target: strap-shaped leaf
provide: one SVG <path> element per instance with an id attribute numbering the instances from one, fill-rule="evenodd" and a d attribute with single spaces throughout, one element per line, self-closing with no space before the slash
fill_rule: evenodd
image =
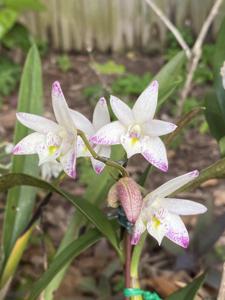
<path id="1" fill-rule="evenodd" d="M 169 97 L 174 91 L 181 82 L 181 71 L 184 64 L 186 60 L 186 57 L 184 51 L 181 51 L 173 57 L 159 72 L 154 78 L 155 79 L 159 81 L 159 100 L 157 109 L 158 111 L 161 107 L 161 106 Z"/>
<path id="2" fill-rule="evenodd" d="M 95 225 L 98 230 L 106 237 L 113 246 L 122 259 L 122 253 L 119 247 L 118 237 L 114 228 L 110 222 L 104 214 L 94 205 L 83 199 L 78 198 L 47 182 L 38 178 L 26 174 L 12 173 L 0 177 L 0 191 L 5 191 L 12 187 L 19 186 L 30 186 L 42 188 L 57 193 L 72 203 L 82 215 L 84 215 L 91 223 Z"/>
<path id="3" fill-rule="evenodd" d="M 106 199 L 107 195 L 109 189 L 116 180 L 112 178 L 117 178 L 119 175 L 118 170 L 109 168 L 110 167 L 106 166 L 104 171 L 99 175 L 97 175 L 93 172 L 91 177 L 89 183 L 83 196 L 85 200 L 87 200 L 93 204 L 99 206 Z M 76 237 L 78 236 L 79 231 L 82 226 L 86 225 L 87 221 L 81 214 L 76 211 L 72 217 L 67 229 L 66 233 L 57 251 L 56 256 L 53 260 L 57 259 L 57 255 Z M 55 276 L 51 282 L 47 287 L 43 293 L 43 300 L 50 300 L 54 299 L 54 293 L 58 288 L 71 262 L 69 260 L 62 270 Z M 124 151 L 121 147 L 117 146 L 112 149 L 112 156 L 113 160 L 120 160 L 124 155 Z"/>
<path id="4" fill-rule="evenodd" d="M 7 197 L 7 201 L 4 220 L 3 233 L 3 254 L 6 261 L 14 244 L 26 226 L 30 219 L 36 195 L 34 188 L 28 187 L 18 187 L 9 191 Z M 42 76 L 41 63 L 38 51 L 35 45 L 33 45 L 28 53 L 22 75 L 19 92 L 19 96 L 17 110 L 23 112 L 27 112 L 37 114 L 42 114 Z M 38 165 L 36 157 L 26 156 L 13 156 L 11 172 L 18 172 L 36 175 L 38 174 Z M 31 131 L 17 121 L 14 136 L 14 145 Z"/>
<path id="5" fill-rule="evenodd" d="M 58 254 L 56 259 L 53 262 L 48 269 L 41 277 L 31 288 L 31 293 L 29 297 L 29 300 L 37 299 L 37 298 L 40 294 L 47 286 L 59 271 L 64 268 L 65 265 L 89 247 L 99 240 L 102 236 L 100 232 L 96 229 L 90 229 L 89 231 L 79 238 L 72 242 L 68 245 Z"/>

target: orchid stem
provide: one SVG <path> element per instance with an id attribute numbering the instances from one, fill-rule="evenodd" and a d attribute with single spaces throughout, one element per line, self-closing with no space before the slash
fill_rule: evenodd
<path id="1" fill-rule="evenodd" d="M 132 250 L 131 239 L 130 235 L 126 230 L 125 237 L 125 253 L 126 251 L 125 260 L 125 287 L 127 288 L 131 288 L 131 276 L 130 272 L 131 260 L 131 254 Z M 128 300 L 130 299 L 126 298 L 124 299 Z"/>
<path id="2" fill-rule="evenodd" d="M 78 129 L 77 132 L 77 133 L 82 139 L 85 145 L 91 154 L 93 158 L 100 161 L 104 163 L 108 166 L 115 168 L 119 170 L 123 177 L 128 177 L 129 175 L 125 168 L 123 166 L 116 162 L 110 159 L 103 157 L 99 156 L 94 150 L 88 140 L 84 132 Z"/>
<path id="3" fill-rule="evenodd" d="M 147 233 L 144 233 L 141 238 L 141 239 L 137 245 L 135 246 L 134 247 L 131 260 L 130 271 L 131 284 L 132 288 L 140 288 L 139 277 L 139 272 L 138 272 L 141 255 L 144 245 Z M 138 296 L 134 296 L 130 299 L 133 300 L 141 300 L 144 298 L 140 295 Z"/>

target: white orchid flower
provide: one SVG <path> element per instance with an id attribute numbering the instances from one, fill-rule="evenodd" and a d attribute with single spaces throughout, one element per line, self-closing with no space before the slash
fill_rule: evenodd
<path id="1" fill-rule="evenodd" d="M 57 123 L 46 118 L 40 116 L 22 112 L 17 113 L 17 119 L 25 126 L 35 131 L 36 132 L 30 134 L 20 141 L 13 149 L 13 154 L 17 155 L 38 154 L 39 158 L 39 165 L 48 162 L 59 161 L 63 168 L 66 174 L 73 178 L 76 178 L 76 168 L 77 146 L 77 132 L 76 127 L 71 116 L 70 111 L 63 94 L 59 83 L 54 81 L 52 88 L 52 105 Z"/>
<path id="2" fill-rule="evenodd" d="M 179 215 L 192 215 L 205 213 L 207 209 L 204 205 L 189 200 L 170 198 L 165 198 L 174 192 L 184 185 L 191 181 L 199 175 L 198 171 L 192 171 L 169 181 L 147 195 L 146 196 L 143 201 L 143 205 L 139 217 L 136 222 L 134 227 L 132 239 L 132 244 L 137 244 L 142 234 L 146 229 L 158 242 L 160 246 L 163 238 L 166 237 L 175 243 L 187 249 L 189 242 L 189 238 L 187 230 L 182 220 Z"/>
<path id="3" fill-rule="evenodd" d="M 57 178 L 58 177 L 60 173 L 63 169 L 61 164 L 55 160 L 56 161 L 51 161 L 43 163 L 41 166 L 41 177 L 45 180 L 49 181 L 53 178 Z"/>
<path id="4" fill-rule="evenodd" d="M 119 99 L 111 95 L 110 101 L 112 109 L 118 120 L 104 126 L 91 138 L 92 143 L 107 145 L 122 144 L 127 153 L 128 158 L 138 153 L 142 154 L 146 160 L 156 167 L 164 171 L 168 171 L 168 163 L 166 151 L 164 144 L 159 137 L 160 136 L 165 135 L 175 130 L 176 125 L 164 121 L 153 119 L 157 107 L 158 89 L 158 81 L 153 81 L 142 93 L 137 100 L 132 109 L 131 109 L 123 102 Z"/>
<path id="5" fill-rule="evenodd" d="M 221 72 L 220 73 L 222 77 L 222 82 L 224 90 L 225 88 L 225 62 L 224 60 L 223 66 L 221 68 Z"/>
<path id="6" fill-rule="evenodd" d="M 92 123 L 84 116 L 80 113 L 74 110 L 70 110 L 72 118 L 77 128 L 78 128 L 84 132 L 88 139 L 92 136 L 102 127 L 111 122 L 106 100 L 102 96 L 97 103 L 94 110 Z M 93 158 L 84 143 L 82 139 L 78 135 L 77 144 L 77 157 L 90 157 L 92 164 L 93 168 L 97 174 L 100 174 L 104 168 L 105 164 Z M 111 146 L 96 145 L 92 143 L 92 147 L 98 155 L 109 158 L 111 153 Z"/>

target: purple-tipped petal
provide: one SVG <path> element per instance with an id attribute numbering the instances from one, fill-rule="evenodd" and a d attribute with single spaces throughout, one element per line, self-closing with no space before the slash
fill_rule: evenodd
<path id="1" fill-rule="evenodd" d="M 58 81 L 55 81 L 52 86 L 52 103 L 55 116 L 58 123 L 64 128 L 65 128 L 70 131 L 73 132 L 75 131 L 75 125 L 72 119 L 69 108 L 62 91 L 60 85 Z"/>
<path id="2" fill-rule="evenodd" d="M 168 229 L 166 233 L 166 237 L 171 240 L 171 241 L 184 248 L 187 248 L 189 244 L 189 236 L 186 228 L 183 222 L 179 216 L 172 214 L 168 214 L 167 219 L 167 225 Z"/>
<path id="3" fill-rule="evenodd" d="M 33 154 L 37 153 L 37 148 L 39 145 L 44 143 L 45 139 L 44 135 L 36 132 L 30 134 L 24 138 L 13 148 L 12 153 L 15 155 L 22 155 Z"/>
<path id="4" fill-rule="evenodd" d="M 186 184 L 193 180 L 198 176 L 199 172 L 196 170 L 193 171 L 177 177 L 167 182 L 161 186 L 157 188 L 157 189 L 150 193 L 152 196 L 157 195 L 163 198 L 164 197 L 168 196 L 173 193 L 180 188 Z"/>
<path id="5" fill-rule="evenodd" d="M 164 144 L 159 137 L 147 137 L 142 140 L 142 146 L 141 153 L 147 161 L 148 161 L 153 165 L 164 172 L 167 172 L 168 168 L 168 163 L 166 151 Z"/>
<path id="6" fill-rule="evenodd" d="M 93 115 L 93 125 L 96 131 L 98 130 L 105 125 L 109 123 L 110 123 L 110 117 L 108 109 L 107 103 L 104 97 L 100 98 L 95 107 Z"/>
<path id="7" fill-rule="evenodd" d="M 125 131 L 126 130 L 124 126 L 118 121 L 114 121 L 114 122 L 108 124 L 104 126 L 99 130 L 98 130 L 96 134 L 90 138 L 90 141 L 94 143 L 94 144 L 109 145 L 120 144 L 120 138 L 121 136 Z"/>
<path id="8" fill-rule="evenodd" d="M 76 177 L 76 147 L 74 146 L 75 147 L 71 147 L 71 149 L 64 155 L 60 157 L 60 162 L 62 166 L 64 171 L 69 177 L 74 178 Z"/>
<path id="9" fill-rule="evenodd" d="M 134 105 L 133 109 L 133 113 L 136 121 L 139 123 L 143 123 L 149 120 L 153 119 L 156 109 L 157 105 L 158 93 L 158 83 L 155 79 L 142 93 L 139 97 Z"/>
<path id="10" fill-rule="evenodd" d="M 176 125 L 172 123 L 153 119 L 155 120 L 151 120 L 145 123 L 144 124 L 143 126 L 145 134 L 151 136 L 155 137 L 156 136 L 161 136 L 165 135 L 174 131 L 177 127 Z"/>

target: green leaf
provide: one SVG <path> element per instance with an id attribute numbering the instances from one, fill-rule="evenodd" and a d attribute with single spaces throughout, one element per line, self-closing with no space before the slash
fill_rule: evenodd
<path id="1" fill-rule="evenodd" d="M 161 106 L 165 101 L 182 81 L 181 76 L 181 71 L 183 66 L 186 61 L 186 57 L 184 51 L 181 51 L 173 57 L 159 72 L 155 77 L 154 79 L 158 80 L 159 84 L 159 96 L 158 111 L 161 107 Z"/>
<path id="2" fill-rule="evenodd" d="M 83 197 L 84 197 L 85 201 L 88 201 L 98 206 L 106 199 L 108 191 L 111 186 L 114 182 L 112 174 L 114 178 L 118 177 L 118 170 L 113 170 L 106 166 L 104 170 L 100 175 L 96 175 L 92 169 L 90 172 L 90 165 L 88 164 L 89 169 L 87 171 L 86 166 L 82 161 L 82 167 L 85 166 L 85 167 L 79 170 L 79 174 L 81 172 L 85 173 L 87 172 L 89 173 L 87 187 Z M 73 215 L 64 237 L 62 241 L 55 257 L 53 261 L 57 259 L 57 255 L 68 245 L 68 243 L 78 236 L 80 228 L 85 225 L 86 225 L 87 221 L 80 213 L 77 212 Z M 55 277 L 44 291 L 44 300 L 52 300 L 54 296 L 54 293 L 58 288 L 65 274 L 65 273 L 71 262 L 72 261 L 68 261 L 64 267 Z M 124 150 L 120 147 L 117 146 L 112 148 L 112 158 L 115 160 L 119 160 L 124 154 Z M 98 187 L 96 190 L 96 186 Z"/>
<path id="3" fill-rule="evenodd" d="M 16 23 L 10 31 L 6 34 L 4 36 L 2 40 L 2 44 L 6 47 L 12 49 L 19 48 L 23 50 L 25 52 L 27 52 L 31 46 L 31 37 L 28 28 L 23 25 L 19 23 Z"/>
<path id="4" fill-rule="evenodd" d="M 166 300 L 194 300 L 197 292 L 203 283 L 205 279 L 206 274 L 203 274 L 193 280 L 192 282 L 183 288 L 177 291 L 168 297 L 167 296 Z"/>
<path id="5" fill-rule="evenodd" d="M 225 43 L 225 18 L 219 30 L 218 36 L 215 47 L 214 54 L 215 52 L 214 61 L 214 67 L 213 69 L 215 81 L 214 82 L 215 92 L 210 94 L 209 95 L 206 100 L 206 118 L 211 132 L 214 137 L 219 141 L 225 134 L 225 125 L 224 127 L 225 121 L 225 91 L 222 85 L 222 78 L 220 74 L 220 69 L 225 59 L 224 45 Z"/>
<path id="6" fill-rule="evenodd" d="M 6 96 L 13 92 L 15 89 L 18 83 L 20 78 L 21 70 L 20 66 L 6 56 L 2 56 L 1 58 L 0 56 L 0 95 L 5 96 Z"/>
<path id="7" fill-rule="evenodd" d="M 28 10 L 41 11 L 45 8 L 44 4 L 39 0 L 16 0 L 18 1 L 12 0 L 3 0 L 4 5 L 16 11 L 21 12 Z"/>
<path id="8" fill-rule="evenodd" d="M 35 177 L 25 174 L 12 173 L 10 174 L 4 175 L 0 177 L 0 191 L 5 191 L 12 187 L 24 185 L 42 188 L 57 193 L 72 203 L 83 216 L 88 219 L 91 223 L 95 225 L 98 230 L 106 237 L 113 246 L 122 260 L 122 254 L 119 245 L 118 237 L 114 228 L 105 215 L 94 205 L 80 198 L 76 198 L 76 197 L 64 191 L 45 181 Z M 24 200 L 24 205 L 26 205 L 26 200 Z"/>
<path id="9" fill-rule="evenodd" d="M 100 232 L 96 229 L 90 229 L 87 233 L 69 244 L 58 254 L 55 260 L 51 263 L 49 268 L 48 269 L 41 277 L 31 288 L 31 293 L 29 297 L 29 300 L 36 299 L 40 294 L 47 286 L 59 271 L 63 269 L 65 265 L 66 265 L 77 256 L 98 241 L 101 237 L 101 236 Z"/>
<path id="10" fill-rule="evenodd" d="M 36 194 L 34 188 L 28 187 L 16 187 L 8 192 L 5 214 L 3 232 L 3 248 L 5 260 L 9 255 L 10 251 L 18 237 L 24 229 L 30 219 L 32 212 Z M 40 114 L 42 113 L 42 84 L 41 63 L 37 48 L 34 44 L 30 50 L 27 57 L 22 75 L 19 93 L 19 99 L 17 109 L 19 111 Z M 12 163 L 12 172 L 24 172 L 29 174 L 38 175 L 38 163 L 36 157 L 26 156 L 14 156 Z M 30 132 L 27 128 L 17 122 L 16 125 L 14 137 L 14 145 Z"/>
<path id="11" fill-rule="evenodd" d="M 20 236 L 17 240 L 11 252 L 6 264 L 2 276 L 1 274 L 0 284 L 0 288 L 4 288 L 5 284 L 7 287 L 7 284 L 10 280 L 14 273 L 20 260 L 25 249 L 28 243 L 30 237 L 33 231 L 34 227 L 35 226 L 31 226 L 21 237 Z"/>
<path id="12" fill-rule="evenodd" d="M 0 41 L 6 33 L 12 28 L 16 21 L 18 16 L 17 12 L 15 10 L 7 8 L 5 8 L 0 10 Z"/>

